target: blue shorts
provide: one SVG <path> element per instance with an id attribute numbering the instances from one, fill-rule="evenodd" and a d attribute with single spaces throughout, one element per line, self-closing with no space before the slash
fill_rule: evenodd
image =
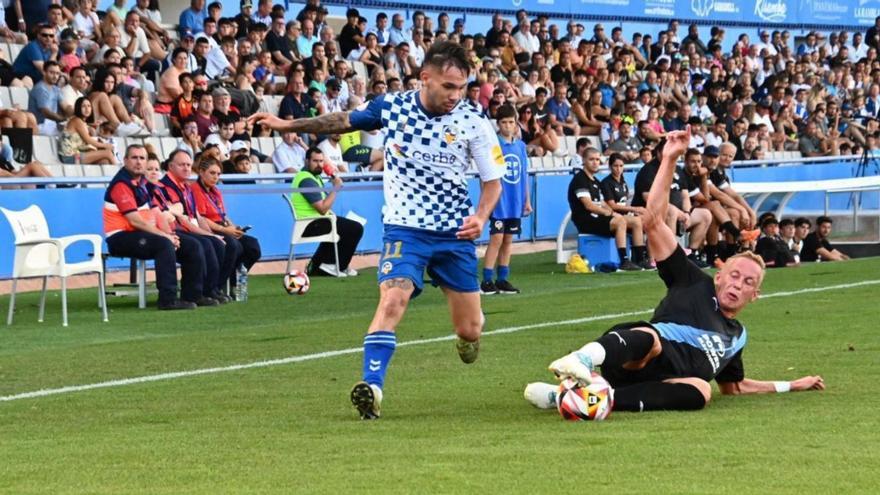
<path id="1" fill-rule="evenodd" d="M 426 269 L 434 286 L 446 287 L 457 292 L 479 292 L 479 284 L 477 275 L 478 261 L 474 241 L 456 239 L 455 232 L 438 232 L 385 224 L 384 228 L 383 245 L 377 274 L 379 283 L 393 278 L 405 278 L 411 280 L 416 288 L 411 297 L 417 297 L 422 291 L 424 286 L 423 277 Z"/>

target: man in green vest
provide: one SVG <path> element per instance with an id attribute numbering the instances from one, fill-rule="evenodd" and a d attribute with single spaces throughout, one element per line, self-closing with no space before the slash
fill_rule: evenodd
<path id="1" fill-rule="evenodd" d="M 331 228 L 330 222 L 335 218 L 338 237 L 339 271 L 337 272 L 335 264 L 333 244 L 329 242 L 321 243 L 312 257 L 306 272 L 311 276 L 326 275 L 341 277 L 357 275 L 357 271 L 349 267 L 350 261 L 363 234 L 363 225 L 347 218 L 332 216 L 331 208 L 342 185 L 342 179 L 336 174 L 334 166 L 326 167 L 327 161 L 322 151 L 314 146 L 306 151 L 304 168 L 294 177 L 291 199 L 297 220 L 326 216 L 328 221 L 318 221 L 310 223 L 304 231 L 304 238 L 328 234 Z M 325 169 L 330 173 L 333 189 L 329 192 L 323 191 L 324 183 L 321 174 Z"/>

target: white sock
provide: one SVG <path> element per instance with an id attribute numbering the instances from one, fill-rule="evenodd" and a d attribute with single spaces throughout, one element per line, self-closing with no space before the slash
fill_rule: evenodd
<path id="1" fill-rule="evenodd" d="M 606 352 L 603 346 L 597 342 L 590 342 L 577 351 L 590 357 L 594 366 L 599 366 L 603 363 L 606 356 Z"/>

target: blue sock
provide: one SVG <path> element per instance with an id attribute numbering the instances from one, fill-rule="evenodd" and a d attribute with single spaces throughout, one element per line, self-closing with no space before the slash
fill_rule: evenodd
<path id="1" fill-rule="evenodd" d="M 493 274 L 494 270 L 491 268 L 484 268 L 483 271 L 483 281 L 487 281 L 491 282 L 493 279 Z"/>
<path id="2" fill-rule="evenodd" d="M 369 384 L 375 384 L 381 389 L 383 386 L 387 367 L 392 357 L 396 347 L 396 333 L 388 331 L 378 331 L 371 334 L 367 334 L 364 339 L 363 374 L 363 380 Z"/>
<path id="3" fill-rule="evenodd" d="M 499 265 L 498 268 L 498 275 L 497 280 L 500 281 L 505 281 L 508 279 L 510 270 L 508 266 L 503 266 Z"/>

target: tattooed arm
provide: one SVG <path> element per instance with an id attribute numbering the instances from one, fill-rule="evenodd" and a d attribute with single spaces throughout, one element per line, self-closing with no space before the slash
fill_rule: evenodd
<path id="1" fill-rule="evenodd" d="M 278 117 L 268 113 L 261 112 L 253 115 L 248 119 L 249 125 L 259 124 L 265 127 L 281 132 L 290 131 L 302 134 L 343 134 L 356 129 L 351 125 L 349 117 L 350 112 L 335 112 L 322 115 L 313 118 L 309 118 L 292 120 L 283 120 Z"/>

